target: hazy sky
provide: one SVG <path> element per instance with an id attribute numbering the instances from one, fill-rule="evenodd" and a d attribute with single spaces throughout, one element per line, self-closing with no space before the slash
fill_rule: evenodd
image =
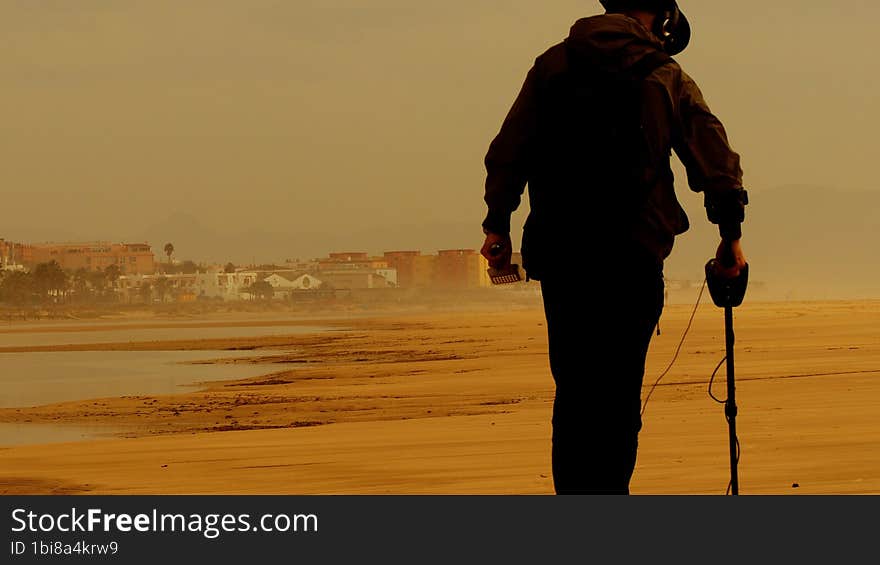
<path id="1" fill-rule="evenodd" d="M 535 56 L 565 36 L 574 19 L 601 12 L 597 1 L 370 0 L 0 0 L 0 68 L 3 76 L 0 136 L 2 207 L 1 238 L 32 240 L 68 238 L 131 239 L 180 213 L 195 214 L 211 230 L 244 235 L 253 230 L 290 236 L 290 256 L 311 256 L 329 251 L 322 238 L 347 248 L 378 252 L 395 236 L 401 249 L 436 241 L 437 247 L 480 246 L 484 173 L 482 159 Z M 677 59 L 700 84 L 709 103 L 727 127 L 734 148 L 742 154 L 746 186 L 756 194 L 781 185 L 800 184 L 878 191 L 876 145 L 880 120 L 880 81 L 875 53 L 880 4 L 867 0 L 840 3 L 814 0 L 682 0 L 695 31 L 691 47 Z M 680 178 L 678 188 L 694 223 L 706 220 Z"/>

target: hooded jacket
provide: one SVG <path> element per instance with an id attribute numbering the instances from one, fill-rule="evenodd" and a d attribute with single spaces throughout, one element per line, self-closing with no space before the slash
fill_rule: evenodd
<path id="1" fill-rule="evenodd" d="M 686 168 L 690 189 L 703 193 L 709 220 L 719 225 L 722 238 L 739 240 L 746 201 L 739 155 L 731 149 L 723 126 L 710 110 L 696 84 L 674 60 L 649 73 L 643 84 L 642 105 L 642 126 L 657 168 L 647 194 L 647 203 L 639 212 L 638 221 L 627 227 L 625 234 L 615 233 L 610 237 L 626 240 L 611 242 L 615 248 L 637 248 L 660 264 L 671 252 L 675 237 L 689 229 L 689 222 L 676 197 L 669 160 L 673 149 Z M 534 192 L 548 187 L 533 184 L 531 166 L 537 141 L 540 92 L 549 77 L 570 70 L 568 53 L 574 53 L 609 72 L 624 72 L 647 56 L 662 50 L 662 43 L 636 20 L 621 14 L 607 14 L 577 20 L 565 41 L 552 47 L 536 59 L 516 100 L 485 158 L 486 171 L 485 200 L 489 211 L 482 225 L 485 231 L 501 234 L 510 233 L 510 214 L 519 207 L 524 189 L 528 183 L 532 207 L 523 237 L 523 263 L 531 278 L 539 279 L 548 262 L 541 257 L 552 254 L 552 248 L 561 244 L 552 240 L 565 232 L 559 228 L 559 218 L 547 217 L 547 211 L 537 210 L 534 203 L 543 196 Z M 584 230 L 601 224 L 602 210 L 578 209 L 577 213 L 582 220 L 568 232 L 573 236 L 584 235 Z M 571 207 L 590 208 L 590 203 L 571 198 Z"/>

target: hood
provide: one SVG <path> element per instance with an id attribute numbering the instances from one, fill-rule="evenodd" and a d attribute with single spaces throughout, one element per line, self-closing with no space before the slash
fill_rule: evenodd
<path id="1" fill-rule="evenodd" d="M 610 71 L 618 71 L 627 68 L 651 52 L 663 50 L 663 44 L 654 34 L 647 30 L 636 20 L 621 14 L 606 14 L 580 19 L 572 26 L 570 36 L 564 41 L 574 52 L 595 64 Z"/>

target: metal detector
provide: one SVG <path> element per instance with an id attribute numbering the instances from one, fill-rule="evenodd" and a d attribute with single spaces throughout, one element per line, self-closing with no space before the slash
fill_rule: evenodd
<path id="1" fill-rule="evenodd" d="M 738 473 L 739 447 L 736 431 L 736 424 L 737 408 L 735 400 L 735 376 L 734 353 L 735 337 L 733 325 L 733 308 L 742 304 L 748 283 L 748 265 L 743 266 L 738 277 L 730 279 L 723 278 L 717 274 L 717 259 L 712 259 L 706 265 L 705 270 L 707 283 L 714 303 L 724 309 L 725 322 L 727 384 L 727 398 L 725 402 L 725 415 L 729 425 L 729 440 L 731 475 L 731 495 L 739 495 Z"/>

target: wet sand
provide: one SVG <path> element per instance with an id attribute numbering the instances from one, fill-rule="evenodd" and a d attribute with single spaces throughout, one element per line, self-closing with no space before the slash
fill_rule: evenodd
<path id="1" fill-rule="evenodd" d="M 152 343 L 152 349 L 232 349 L 248 351 L 249 362 L 272 363 L 264 377 L 207 384 L 204 391 L 176 395 L 94 399 L 38 407 L 0 409 L 0 423 L 116 427 L 124 437 L 51 445 L 21 445 L 0 450 L 0 493 L 260 493 L 264 494 L 385 493 L 552 493 L 549 455 L 550 419 L 553 389 L 546 358 L 546 335 L 539 307 L 502 311 L 494 307 L 482 311 L 454 311 L 333 319 L 307 325 L 335 326 L 338 330 L 317 334 L 261 338 Z M 741 490 L 745 494 L 880 493 L 880 335 L 880 302 L 747 303 L 736 311 Z M 705 391 L 712 370 L 724 355 L 722 311 L 704 303 L 677 363 L 648 404 L 632 491 L 637 494 L 723 494 L 729 478 L 727 428 L 722 409 Z M 653 338 L 644 394 L 670 361 L 692 308 L 671 305 L 661 321 L 663 335 Z M 147 347 L 135 344 L 102 344 L 96 350 Z M 715 395 L 725 395 L 723 369 L 716 382 Z"/>

